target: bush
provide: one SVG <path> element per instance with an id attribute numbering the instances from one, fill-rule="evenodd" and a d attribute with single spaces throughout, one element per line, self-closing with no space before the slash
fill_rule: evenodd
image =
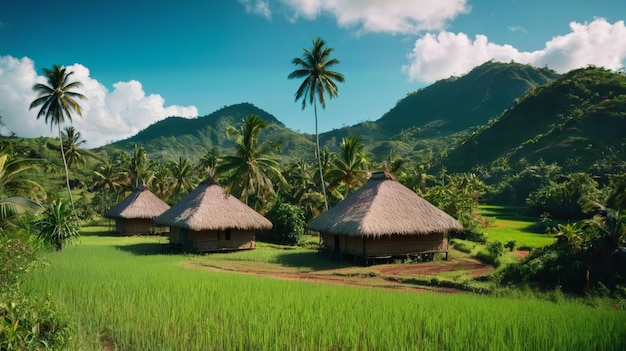
<path id="1" fill-rule="evenodd" d="M 69 339 L 71 332 L 69 321 L 66 316 L 61 313 L 48 298 L 38 298 L 25 294 L 20 288 L 20 280 L 32 270 L 44 264 L 38 257 L 43 247 L 42 242 L 24 230 L 15 229 L 0 232 L 0 350 L 57 350 L 62 349 Z"/>
<path id="2" fill-rule="evenodd" d="M 304 233 L 305 222 L 304 209 L 299 206 L 286 203 L 276 203 L 265 216 L 273 223 L 273 227 L 270 231 L 265 231 L 259 234 L 259 239 L 276 243 L 294 245 L 298 243 Z"/>
<path id="3" fill-rule="evenodd" d="M 53 302 L 46 297 L 39 299 L 32 296 L 28 296 L 17 290 L 0 293 L 0 350 L 58 350 L 63 349 L 70 339 L 71 331 L 68 317 L 56 308 Z"/>
<path id="4" fill-rule="evenodd" d="M 485 244 L 487 241 L 485 234 L 477 230 L 466 230 L 468 231 L 459 232 L 455 232 L 449 233 L 449 238 L 452 239 L 458 239 L 470 241 L 478 243 Z"/>

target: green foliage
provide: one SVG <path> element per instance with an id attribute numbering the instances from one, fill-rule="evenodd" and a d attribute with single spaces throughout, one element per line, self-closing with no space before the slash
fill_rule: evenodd
<path id="1" fill-rule="evenodd" d="M 66 244 L 76 239 L 80 236 L 79 232 L 80 228 L 76 222 L 71 208 L 68 202 L 62 199 L 56 199 L 46 206 L 45 210 L 41 217 L 35 224 L 39 236 L 54 246 L 56 250 L 61 251 Z"/>
<path id="2" fill-rule="evenodd" d="M 575 219 L 583 217 L 584 213 L 583 207 L 585 204 L 598 198 L 599 193 L 598 184 L 591 175 L 584 173 L 567 174 L 561 182 L 553 181 L 539 189 L 535 192 L 531 193 L 527 199 L 527 203 L 530 212 L 537 215 L 546 212 L 558 218 L 571 218 Z"/>
<path id="3" fill-rule="evenodd" d="M 273 226 L 271 230 L 260 234 L 259 239 L 277 243 L 293 245 L 298 243 L 304 233 L 305 222 L 304 209 L 299 206 L 286 203 L 276 203 L 265 216 L 272 222 Z"/>
<path id="4" fill-rule="evenodd" d="M 424 198 L 448 214 L 455 218 L 462 224 L 466 231 L 475 231 L 481 226 L 482 220 L 478 212 L 478 200 L 483 194 L 485 189 L 485 185 L 475 174 L 456 174 L 447 177 L 445 184 L 432 187 L 427 189 Z"/>
<path id="5" fill-rule="evenodd" d="M 0 295 L 0 350 L 62 350 L 69 343 L 72 333 L 69 319 L 63 312 L 59 310 L 53 302 L 47 298 L 39 298 L 13 291 L 2 291 Z"/>
<path id="6" fill-rule="evenodd" d="M 43 247 L 41 241 L 23 230 L 12 228 L 12 230 L 0 232 L 0 350 L 61 350 L 67 343 L 71 334 L 68 318 L 56 308 L 53 302 L 47 298 L 41 298 L 25 293 L 19 283 L 34 270 L 42 266 L 43 262 L 39 256 Z"/>

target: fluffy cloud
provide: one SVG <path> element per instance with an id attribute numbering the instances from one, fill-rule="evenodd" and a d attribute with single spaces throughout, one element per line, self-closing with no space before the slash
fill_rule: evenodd
<path id="1" fill-rule="evenodd" d="M 439 30 L 445 28 L 445 23 L 461 14 L 469 12 L 469 8 L 465 0 L 387 0 L 383 1 L 379 0 L 279 0 L 282 4 L 287 6 L 290 20 L 294 21 L 299 18 L 314 19 L 321 14 L 328 14 L 335 17 L 341 27 L 356 28 L 359 33 L 380 32 L 399 34 L 415 33 L 425 30 Z M 250 10 L 254 5 L 252 0 L 240 0 L 248 12 L 259 12 Z M 260 2 L 267 6 L 267 1 L 255 1 Z"/>
<path id="2" fill-rule="evenodd" d="M 447 77 L 466 73 L 476 66 L 492 59 L 496 61 L 505 62 L 513 61 L 530 64 L 539 67 L 545 66 L 562 73 L 577 68 L 593 65 L 614 69 L 623 68 L 626 57 L 626 28 L 622 20 L 611 24 L 599 17 L 592 22 L 582 24 L 574 22 L 570 23 L 571 32 L 565 35 L 555 37 L 546 43 L 544 49 L 531 52 L 522 52 L 509 45 L 500 45 L 489 42 L 487 36 L 477 34 L 473 40 L 463 33 L 456 34 L 443 31 L 436 35 L 429 33 L 416 41 L 413 50 L 409 55 L 410 63 L 403 68 L 413 81 L 430 82 Z"/>
<path id="3" fill-rule="evenodd" d="M 268 2 L 267 0 L 238 0 L 244 7 L 247 13 L 251 13 L 255 14 L 260 15 L 267 18 L 271 18 L 271 13 Z"/>
<path id="4" fill-rule="evenodd" d="M 83 117 L 73 115 L 72 124 L 87 142 L 86 147 L 95 147 L 132 136 L 157 121 L 169 116 L 196 117 L 198 113 L 196 106 L 165 106 L 163 97 L 156 94 L 146 95 L 139 81 L 119 82 L 113 85 L 113 91 L 109 91 L 106 87 L 91 77 L 88 68 L 77 63 L 66 68 L 73 72 L 72 79 L 84 83 L 79 91 L 89 99 L 79 102 L 83 111 Z M 30 103 L 37 97 L 31 88 L 36 82 L 46 83 L 43 77 L 37 75 L 33 61 L 28 58 L 19 59 L 9 56 L 0 56 L 0 113 L 3 125 L 1 129 L 3 134 L 12 132 L 21 137 L 58 136 L 57 128 L 45 123 L 43 119 L 36 119 L 38 109 L 29 110 Z"/>

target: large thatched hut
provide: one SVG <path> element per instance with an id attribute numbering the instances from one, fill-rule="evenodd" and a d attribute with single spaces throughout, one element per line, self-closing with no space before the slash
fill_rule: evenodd
<path id="1" fill-rule="evenodd" d="M 373 174 L 367 183 L 335 206 L 308 223 L 307 228 L 320 232 L 324 247 L 331 252 L 341 255 L 346 254 L 365 259 L 366 264 L 377 258 L 404 257 L 413 255 L 448 251 L 447 232 L 464 230 L 458 221 L 419 196 L 413 191 L 403 185 L 388 174 L 381 172 Z"/>
<path id="2" fill-rule="evenodd" d="M 153 219 L 161 214 L 171 207 L 150 191 L 146 186 L 141 186 L 136 189 L 129 195 L 119 203 L 108 210 L 104 214 L 105 218 L 115 219 L 116 231 L 121 234 L 144 234 L 154 232 L 166 232 L 168 228 L 158 227 L 155 226 Z"/>
<path id="3" fill-rule="evenodd" d="M 245 249 L 252 249 L 256 247 L 255 235 L 256 231 L 271 229 L 272 223 L 254 210 L 230 194 L 210 177 L 201 183 L 191 192 L 168 210 L 155 219 L 155 223 L 170 226 L 170 246 L 188 251 L 204 252 L 227 251 Z"/>

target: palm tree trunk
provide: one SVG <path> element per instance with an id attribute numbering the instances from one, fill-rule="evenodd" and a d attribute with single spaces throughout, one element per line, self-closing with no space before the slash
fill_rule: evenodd
<path id="1" fill-rule="evenodd" d="M 316 155 L 318 163 L 319 170 L 321 182 L 323 197 L 324 198 L 325 210 L 328 210 L 328 205 L 326 192 L 325 181 L 323 175 L 323 171 L 321 161 L 320 146 L 318 130 L 318 123 L 316 103 L 314 99 L 315 128 L 316 142 Z"/>
<path id="2" fill-rule="evenodd" d="M 80 226 L 80 221 L 78 217 L 75 209 L 69 181 L 69 174 L 68 167 L 65 155 L 63 144 L 62 134 L 59 123 L 58 125 L 57 123 L 58 128 L 60 144 L 63 163 L 64 165 L 65 174 L 66 178 L 66 184 L 68 192 L 69 199 L 71 204 L 72 210 L 76 220 L 77 225 Z"/>

